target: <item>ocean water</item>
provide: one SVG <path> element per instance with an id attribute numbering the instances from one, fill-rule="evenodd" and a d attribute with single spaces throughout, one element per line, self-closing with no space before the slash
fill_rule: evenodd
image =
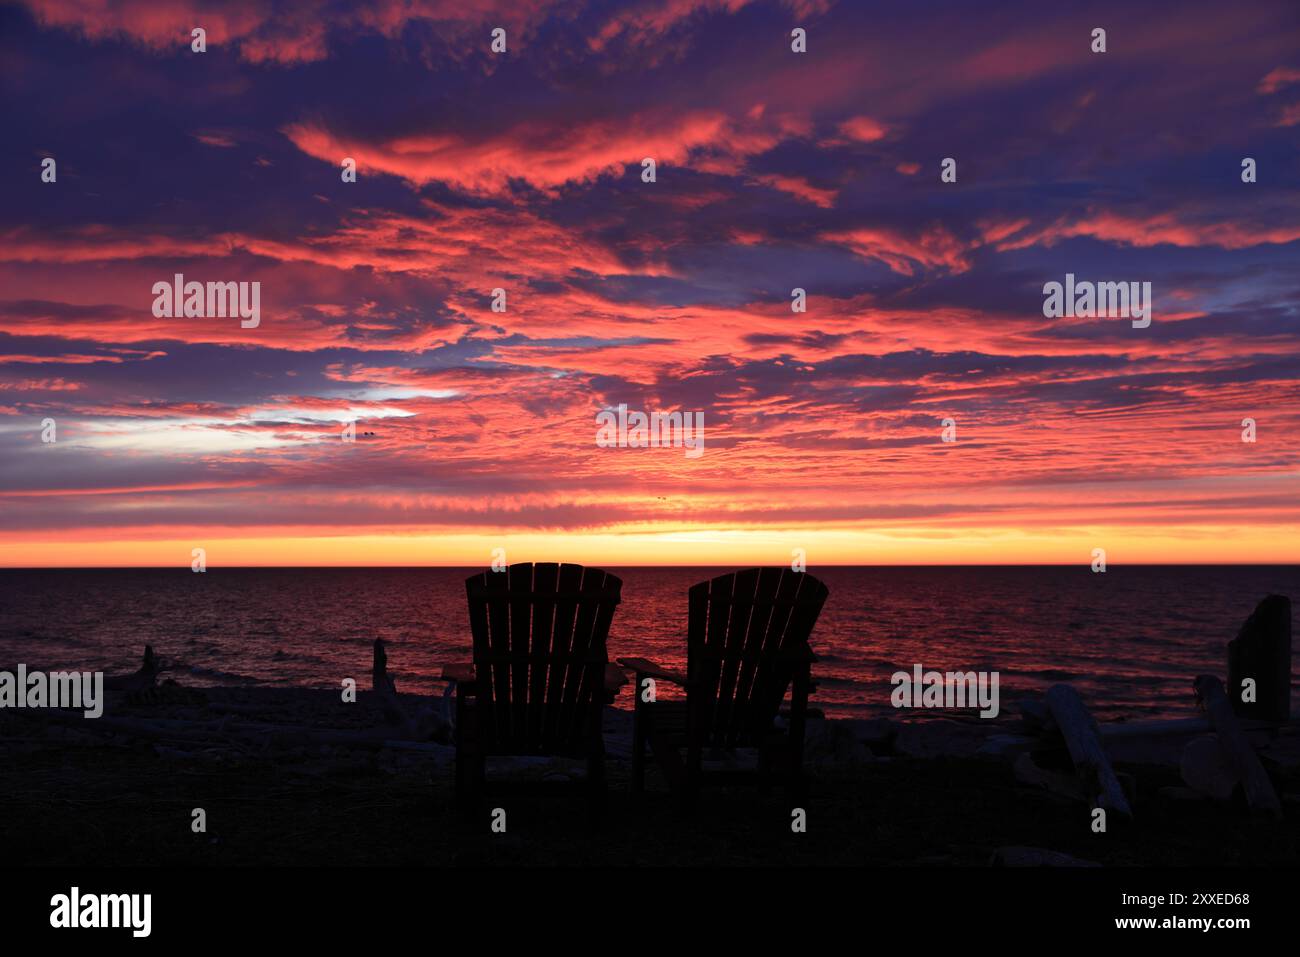
<path id="1" fill-rule="evenodd" d="M 834 717 L 890 714 L 890 674 L 920 664 L 929 671 L 999 671 L 1004 714 L 1016 698 L 1062 681 L 1074 683 L 1098 717 L 1109 719 L 1193 714 L 1192 679 L 1201 672 L 1226 677 L 1226 643 L 1265 594 L 1300 596 L 1300 566 L 1112 566 L 1102 575 L 1084 566 L 832 567 L 810 570 L 827 583 L 830 595 L 812 637 L 820 685 L 813 702 Z M 433 691 L 442 664 L 468 660 L 469 633 L 463 582 L 475 569 L 415 568 L 210 569 L 202 574 L 178 569 L 0 570 L 0 668 L 89 669 L 117 673 L 135 670 L 146 642 L 173 665 L 167 676 L 194 686 L 233 684 L 337 688 L 345 676 L 367 688 L 373 638 L 384 638 L 399 691 Z M 610 635 L 610 657 L 641 656 L 684 668 L 688 587 L 730 568 L 611 568 L 625 583 Z"/>

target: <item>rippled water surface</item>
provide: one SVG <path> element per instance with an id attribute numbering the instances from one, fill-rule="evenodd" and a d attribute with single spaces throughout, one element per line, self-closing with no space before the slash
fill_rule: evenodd
<path id="1" fill-rule="evenodd" d="M 836 567 L 812 570 L 831 590 L 812 640 L 819 657 L 817 703 L 831 715 L 864 715 L 889 711 L 889 675 L 920 662 L 926 669 L 999 671 L 1004 702 L 1057 681 L 1073 682 L 1100 717 L 1179 715 L 1191 712 L 1191 679 L 1200 672 L 1226 675 L 1225 646 L 1260 598 L 1270 593 L 1300 595 L 1300 566 L 1113 566 L 1102 575 L 1081 567 Z M 146 642 L 176 666 L 171 676 L 192 685 L 237 683 L 337 687 L 342 677 L 367 675 L 373 638 L 383 637 L 401 690 L 428 689 L 443 663 L 467 660 L 469 638 L 463 581 L 472 569 L 211 569 L 200 575 L 187 569 L 0 570 L 0 667 L 134 669 Z M 610 656 L 646 656 L 672 667 L 684 664 L 688 587 L 729 569 L 677 568 L 609 568 L 625 582 L 610 636 Z"/>

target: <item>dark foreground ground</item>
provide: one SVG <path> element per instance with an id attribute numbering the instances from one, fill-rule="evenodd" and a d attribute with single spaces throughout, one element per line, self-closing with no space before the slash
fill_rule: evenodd
<path id="1" fill-rule="evenodd" d="M 1166 800 L 1157 790 L 1180 784 L 1176 769 L 1128 767 L 1138 779 L 1135 823 L 1100 835 L 1089 831 L 1087 807 L 1015 784 L 1009 763 L 995 758 L 901 757 L 817 768 L 807 809 L 808 833 L 791 833 L 790 812 L 781 793 L 742 789 L 709 789 L 691 819 L 679 819 L 662 781 L 652 778 L 650 792 L 636 800 L 628 793 L 625 765 L 612 762 L 608 810 L 600 826 L 590 824 L 581 797 L 560 788 L 555 795 L 510 796 L 487 802 L 507 809 L 507 833 L 490 833 L 487 810 L 473 826 L 462 823 L 453 810 L 451 777 L 445 764 L 423 754 L 312 748 L 188 752 L 123 736 L 47 736 L 43 725 L 12 712 L 0 714 L 0 843 L 10 864 L 27 865 L 766 865 L 983 866 L 999 846 L 1042 847 L 1106 865 L 1296 865 L 1300 810 L 1289 800 L 1286 821 L 1256 817 L 1230 805 Z M 191 811 L 200 806 L 207 813 L 207 834 L 191 831 Z"/>

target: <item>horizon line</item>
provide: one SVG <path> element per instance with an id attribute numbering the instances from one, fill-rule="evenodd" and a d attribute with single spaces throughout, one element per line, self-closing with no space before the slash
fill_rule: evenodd
<path id="1" fill-rule="evenodd" d="M 816 568 L 1052 568 L 1089 567 L 1089 562 L 996 562 L 974 563 L 915 562 L 893 563 L 828 563 L 817 563 Z M 208 566 L 228 570 L 275 569 L 458 569 L 491 568 L 491 563 L 485 565 L 456 563 L 442 564 L 283 564 L 251 565 L 247 564 Z M 0 571 L 181 570 L 192 569 L 186 564 L 172 565 L 0 565 Z M 1107 568 L 1180 567 L 1300 567 L 1300 562 L 1107 562 Z M 542 562 L 531 564 L 580 564 L 586 567 L 639 568 L 746 568 L 783 567 L 787 565 L 747 565 L 707 563 L 663 563 L 629 564 L 599 562 L 589 565 L 579 562 Z M 515 562 L 510 564 L 528 564 L 528 562 Z"/>

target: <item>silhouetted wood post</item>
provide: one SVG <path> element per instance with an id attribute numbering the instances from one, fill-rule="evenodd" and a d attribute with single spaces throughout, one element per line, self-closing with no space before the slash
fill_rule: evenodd
<path id="1" fill-rule="evenodd" d="M 1285 596 L 1271 595 L 1261 601 L 1243 625 L 1236 638 L 1228 642 L 1228 672 L 1227 695 L 1234 713 L 1242 718 L 1284 723 L 1290 720 L 1291 652 L 1291 601 Z M 1243 701 L 1243 682 L 1246 678 L 1255 681 L 1254 701 Z"/>
<path id="2" fill-rule="evenodd" d="M 406 720 L 396 694 L 395 683 L 387 672 L 387 656 L 382 639 L 375 639 L 373 645 L 372 690 L 377 695 L 386 721 L 391 724 L 401 724 Z"/>

